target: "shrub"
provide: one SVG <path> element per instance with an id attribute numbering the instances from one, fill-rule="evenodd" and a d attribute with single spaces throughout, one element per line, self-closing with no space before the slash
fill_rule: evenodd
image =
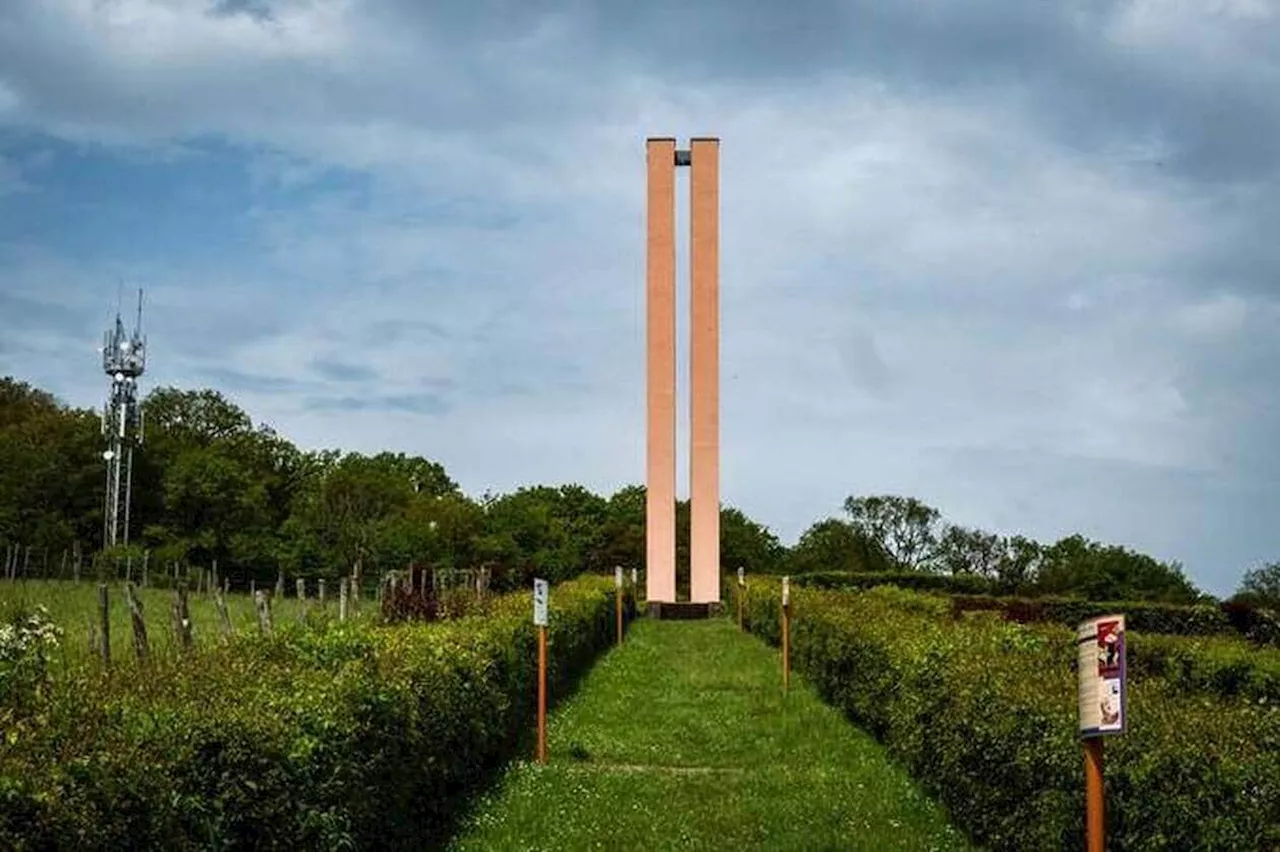
<path id="1" fill-rule="evenodd" d="M 536 640 L 528 592 L 495 598 L 488 617 L 380 628 L 349 622 L 318 626 L 284 623 L 270 636 L 241 635 L 192 663 L 159 661 L 145 678 L 127 681 L 86 674 L 60 684 L 42 711 L 46 721 L 0 751 L 0 848 L 424 848 L 444 835 L 462 798 L 521 743 L 535 706 Z M 612 640 L 612 583 L 602 578 L 583 578 L 554 589 L 549 634 L 549 688 L 554 699 Z"/>
<path id="2" fill-rule="evenodd" d="M 1253 648 L 1239 640 L 1210 637 L 1187 637 L 1131 633 L 1128 642 L 1128 665 L 1132 677 L 1160 677 L 1178 692 L 1198 692 L 1228 697 L 1238 696 L 1263 703 L 1280 703 L 1280 650 Z"/>
<path id="3" fill-rule="evenodd" d="M 934 605 L 904 606 L 903 591 L 877 589 L 859 594 L 798 589 L 793 592 L 793 664 L 827 700 L 877 736 L 927 790 L 946 805 L 954 821 L 983 846 L 1026 849 L 1080 848 L 1083 836 L 1083 770 L 1077 733 L 1076 678 L 1068 663 L 1075 649 L 1072 630 L 1057 625 L 1024 625 L 985 615 L 953 621 L 927 609 Z M 1186 695 L 1175 681 L 1152 677 L 1135 679 L 1130 692 L 1129 731 L 1107 741 L 1108 831 L 1114 849 L 1271 849 L 1280 845 L 1280 710 L 1272 704 Z M 748 628 L 770 641 L 778 641 L 779 586 L 757 578 L 748 593 Z"/>
<path id="4" fill-rule="evenodd" d="M 955 575 L 902 571 L 890 572 L 814 572 L 792 576 L 792 582 L 804 587 L 820 589 L 842 589 L 851 590 L 872 588 L 876 586 L 889 585 L 912 590 L 974 595 L 999 593 L 1003 588 L 1001 581 L 977 575 Z"/>

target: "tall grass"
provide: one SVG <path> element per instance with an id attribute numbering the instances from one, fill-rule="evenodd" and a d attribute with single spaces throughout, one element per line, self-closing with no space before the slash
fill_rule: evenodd
<path id="1" fill-rule="evenodd" d="M 90 646 L 90 625 L 98 616 L 98 583 L 63 580 L 11 581 L 0 581 L 0 623 L 14 612 L 30 612 L 37 606 L 45 606 L 50 618 L 64 632 L 60 646 L 49 661 L 54 676 L 98 662 Z M 143 607 L 151 655 L 159 660 L 178 656 L 179 646 L 172 624 L 171 609 L 176 595 L 171 589 L 137 589 Z M 110 645 L 112 665 L 129 666 L 135 661 L 131 619 L 123 582 L 109 582 Z M 196 647 L 214 645 L 223 632 L 212 594 L 190 592 L 187 599 Z M 255 606 L 246 589 L 224 595 L 233 630 L 238 633 L 258 630 Z M 303 606 L 291 587 L 286 589 L 286 597 L 272 602 L 273 621 L 299 619 Z M 351 606 L 348 611 L 349 618 L 370 619 L 376 615 L 377 601 L 366 597 L 357 614 Z M 339 605 L 336 588 L 328 589 L 324 611 L 336 617 Z M 313 581 L 308 588 L 308 609 L 313 612 L 321 610 Z"/>

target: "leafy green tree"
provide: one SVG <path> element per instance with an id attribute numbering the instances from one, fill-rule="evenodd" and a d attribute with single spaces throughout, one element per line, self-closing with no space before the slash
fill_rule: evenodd
<path id="1" fill-rule="evenodd" d="M 892 569 L 891 560 L 878 543 L 852 524 L 837 518 L 828 518 L 812 525 L 803 533 L 788 555 L 787 561 L 790 573 L 799 574 L 823 571 L 850 572 L 887 571 Z"/>
<path id="2" fill-rule="evenodd" d="M 96 412 L 64 408 L 53 396 L 7 376 L 0 380 L 0 541 L 23 543 L 45 553 L 62 551 L 78 541 L 92 549 L 101 543 L 104 469 L 101 458 L 100 419 Z"/>
<path id="3" fill-rule="evenodd" d="M 998 579 L 1011 589 L 1015 590 L 1035 580 L 1039 573 L 1044 553 L 1043 544 L 1017 534 L 1006 539 L 1004 552 L 997 565 L 996 572 Z"/>
<path id="4" fill-rule="evenodd" d="M 938 541 L 938 527 L 940 512 L 915 498 L 892 495 L 848 497 L 843 506 L 853 526 L 887 553 L 895 567 L 902 570 L 916 570 L 927 567 L 934 557 Z"/>
<path id="5" fill-rule="evenodd" d="M 780 573 L 786 568 L 786 550 L 773 532 L 763 525 L 752 520 L 740 510 L 732 507 L 722 507 L 720 511 L 720 558 L 723 571 L 733 572 L 741 566 L 751 573 Z"/>
<path id="6" fill-rule="evenodd" d="M 1000 566 L 1007 553 L 1007 542 L 998 535 L 977 529 L 954 525 L 947 525 L 938 540 L 935 558 L 942 569 L 953 575 L 974 574 L 985 577 L 998 576 Z"/>
<path id="7" fill-rule="evenodd" d="M 1165 563 L 1124 547 L 1093 542 L 1078 534 L 1062 539 L 1044 551 L 1042 564 L 1034 586 L 1038 592 L 1079 596 L 1093 600 L 1148 600 L 1172 603 L 1193 603 L 1202 595 L 1184 576 L 1181 565 L 1175 562 Z"/>
<path id="8" fill-rule="evenodd" d="M 1244 575 L 1234 599 L 1240 601 L 1275 610 L 1280 613 L 1280 562 L 1270 562 L 1249 570 Z"/>

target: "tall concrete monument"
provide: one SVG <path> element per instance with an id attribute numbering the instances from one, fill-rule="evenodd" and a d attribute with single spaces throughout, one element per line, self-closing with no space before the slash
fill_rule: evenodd
<path id="1" fill-rule="evenodd" d="M 719 202 L 719 139 L 692 138 L 688 149 L 677 150 L 675 138 L 647 139 L 647 428 L 646 591 L 650 602 L 672 603 L 676 601 L 675 563 L 676 559 L 675 501 L 676 469 L 676 323 L 675 168 L 690 167 L 690 432 L 691 603 L 714 604 L 720 601 L 719 532 L 719 334 L 718 285 Z"/>

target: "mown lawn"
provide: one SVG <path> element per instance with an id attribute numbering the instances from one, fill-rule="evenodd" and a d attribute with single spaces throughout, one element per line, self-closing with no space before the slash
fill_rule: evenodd
<path id="1" fill-rule="evenodd" d="M 597 664 L 576 694 L 553 713 L 549 725 L 550 765 L 518 761 L 470 814 L 452 848 L 459 850 L 519 849 L 536 850 L 609 849 L 932 850 L 969 848 L 939 807 L 922 794 L 871 738 L 854 728 L 799 681 L 793 679 L 791 695 L 782 695 L 779 654 L 725 621 L 659 622 L 642 619 L 635 624 L 625 644 Z"/>

